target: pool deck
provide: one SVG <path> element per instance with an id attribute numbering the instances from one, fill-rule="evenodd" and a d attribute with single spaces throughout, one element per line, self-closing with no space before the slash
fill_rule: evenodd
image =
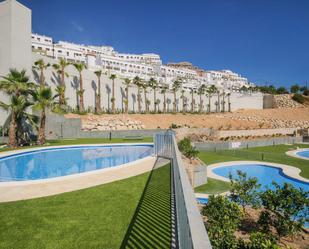
<path id="1" fill-rule="evenodd" d="M 0 202 L 7 202 L 30 199 L 54 195 L 79 190 L 124 179 L 151 171 L 156 161 L 156 157 L 152 156 L 148 156 L 148 157 L 114 167 L 65 176 L 39 180 L 18 181 L 4 182 L 0 182 Z M 0 153 L 0 158 L 25 152 L 46 149 L 69 147 L 74 147 L 74 144 L 69 146 L 54 146 L 12 151 Z M 117 144 L 89 144 L 85 145 L 75 145 L 76 146 L 108 146 L 119 145 Z M 147 144 L 146 142 L 141 144 Z M 134 145 L 133 143 L 128 145 Z"/>
<path id="2" fill-rule="evenodd" d="M 305 151 L 309 151 L 309 148 L 303 148 L 299 149 L 290 151 L 287 151 L 285 154 L 289 156 L 305 160 L 309 160 L 309 158 L 307 158 L 296 154 L 299 152 Z"/>
<path id="3" fill-rule="evenodd" d="M 223 181 L 230 182 L 228 178 L 221 176 L 218 175 L 213 172 L 213 169 L 221 167 L 237 165 L 252 164 L 259 164 L 278 168 L 282 169 L 284 174 L 290 177 L 304 182 L 309 183 L 309 179 L 304 178 L 299 175 L 301 171 L 301 170 L 295 167 L 287 165 L 275 163 L 256 161 L 231 161 L 227 162 L 224 162 L 213 164 L 207 166 L 207 175 L 208 177 Z"/>

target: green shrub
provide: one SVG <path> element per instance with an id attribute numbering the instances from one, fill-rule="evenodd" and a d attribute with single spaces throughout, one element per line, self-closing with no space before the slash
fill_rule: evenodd
<path id="1" fill-rule="evenodd" d="M 183 139 L 178 143 L 178 147 L 179 149 L 183 154 L 192 147 L 191 142 L 189 138 L 185 138 Z"/>
<path id="2" fill-rule="evenodd" d="M 303 104 L 305 102 L 305 98 L 300 94 L 294 94 L 292 98 L 293 100 L 301 104 Z"/>
<path id="3" fill-rule="evenodd" d="M 278 247 L 277 245 L 274 237 L 260 232 L 255 232 L 250 234 L 250 241 L 248 246 L 247 247 L 247 248 L 252 249 L 280 249 L 279 245 Z"/>

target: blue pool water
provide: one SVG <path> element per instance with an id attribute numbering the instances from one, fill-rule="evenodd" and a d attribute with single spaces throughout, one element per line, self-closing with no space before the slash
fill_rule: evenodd
<path id="1" fill-rule="evenodd" d="M 197 198 L 197 202 L 200 204 L 207 204 L 208 202 L 208 198 Z"/>
<path id="2" fill-rule="evenodd" d="M 302 157 L 309 158 L 309 149 L 307 150 L 301 151 L 296 153 L 297 155 Z"/>
<path id="3" fill-rule="evenodd" d="M 37 151 L 22 153 L 0 159 L 0 182 L 9 181 L 19 181 L 44 179 L 80 173 L 113 167 L 140 159 L 148 156 L 152 154 L 153 149 L 152 145 L 114 145 L 110 146 L 80 146 L 52 149 L 45 149 Z"/>
<path id="4" fill-rule="evenodd" d="M 292 185 L 297 188 L 301 188 L 309 192 L 309 183 L 303 182 L 289 177 L 283 174 L 281 169 L 265 165 L 255 164 L 246 164 L 244 165 L 227 166 L 214 169 L 213 172 L 218 175 L 228 178 L 230 171 L 234 178 L 237 178 L 237 171 L 239 170 L 246 173 L 248 177 L 257 177 L 258 181 L 261 185 L 261 190 L 265 190 L 267 188 L 273 189 L 274 187 L 272 184 L 273 180 L 281 186 L 286 182 Z"/>

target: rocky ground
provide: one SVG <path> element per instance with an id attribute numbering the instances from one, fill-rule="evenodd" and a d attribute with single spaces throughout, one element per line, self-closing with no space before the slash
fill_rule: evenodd
<path id="1" fill-rule="evenodd" d="M 173 124 L 181 127 L 200 128 L 211 128 L 221 130 L 237 130 L 250 129 L 273 128 L 293 128 L 297 127 L 302 128 L 309 128 L 309 107 L 303 108 L 283 108 L 275 109 L 253 110 L 241 110 L 231 113 L 209 114 L 155 114 L 132 114 L 126 115 L 122 114 L 114 115 L 92 115 L 94 114 L 84 115 L 69 114 L 65 117 L 72 118 L 81 118 L 82 124 L 84 130 L 115 130 L 150 129 L 155 129 L 159 128 L 166 129 L 172 126 Z"/>
<path id="2" fill-rule="evenodd" d="M 274 95 L 275 107 L 278 108 L 300 108 L 305 107 L 301 104 L 300 104 L 292 99 L 293 95 L 294 94 L 281 94 L 279 95 Z"/>

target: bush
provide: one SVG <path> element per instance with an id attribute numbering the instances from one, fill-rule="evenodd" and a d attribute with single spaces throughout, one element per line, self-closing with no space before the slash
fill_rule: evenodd
<path id="1" fill-rule="evenodd" d="M 261 194 L 261 200 L 263 205 L 265 209 L 261 214 L 259 219 L 259 223 L 264 225 L 263 231 L 271 230 L 264 226 L 273 226 L 276 230 L 279 237 L 295 234 L 301 230 L 305 222 L 308 221 L 309 213 L 309 201 L 308 197 L 309 195 L 309 191 L 305 191 L 301 189 L 298 189 L 289 184 L 285 183 L 281 188 L 277 183 L 273 183 L 275 190 L 267 190 Z"/>
<path id="2" fill-rule="evenodd" d="M 300 94 L 294 94 L 292 98 L 293 100 L 301 104 L 303 104 L 305 102 L 305 98 Z"/>
<path id="3" fill-rule="evenodd" d="M 208 204 L 202 208 L 202 214 L 207 216 L 207 221 L 206 226 L 207 230 L 213 249 L 230 248 L 238 248 L 239 241 L 235 237 L 234 233 L 238 227 L 243 216 L 243 214 L 239 205 L 229 200 L 223 196 L 213 196 L 213 195 L 209 197 Z"/>
<path id="4" fill-rule="evenodd" d="M 272 236 L 267 236 L 269 235 L 259 232 L 255 232 L 251 234 L 250 235 L 250 241 L 248 245 L 247 244 L 247 248 L 252 249 L 280 249 L 279 245 L 278 247 L 275 240 Z"/>
<path id="5" fill-rule="evenodd" d="M 186 150 L 187 151 L 192 146 L 191 143 L 190 139 L 189 138 L 185 138 L 183 139 L 178 143 L 178 147 L 180 151 L 184 154 Z"/>

